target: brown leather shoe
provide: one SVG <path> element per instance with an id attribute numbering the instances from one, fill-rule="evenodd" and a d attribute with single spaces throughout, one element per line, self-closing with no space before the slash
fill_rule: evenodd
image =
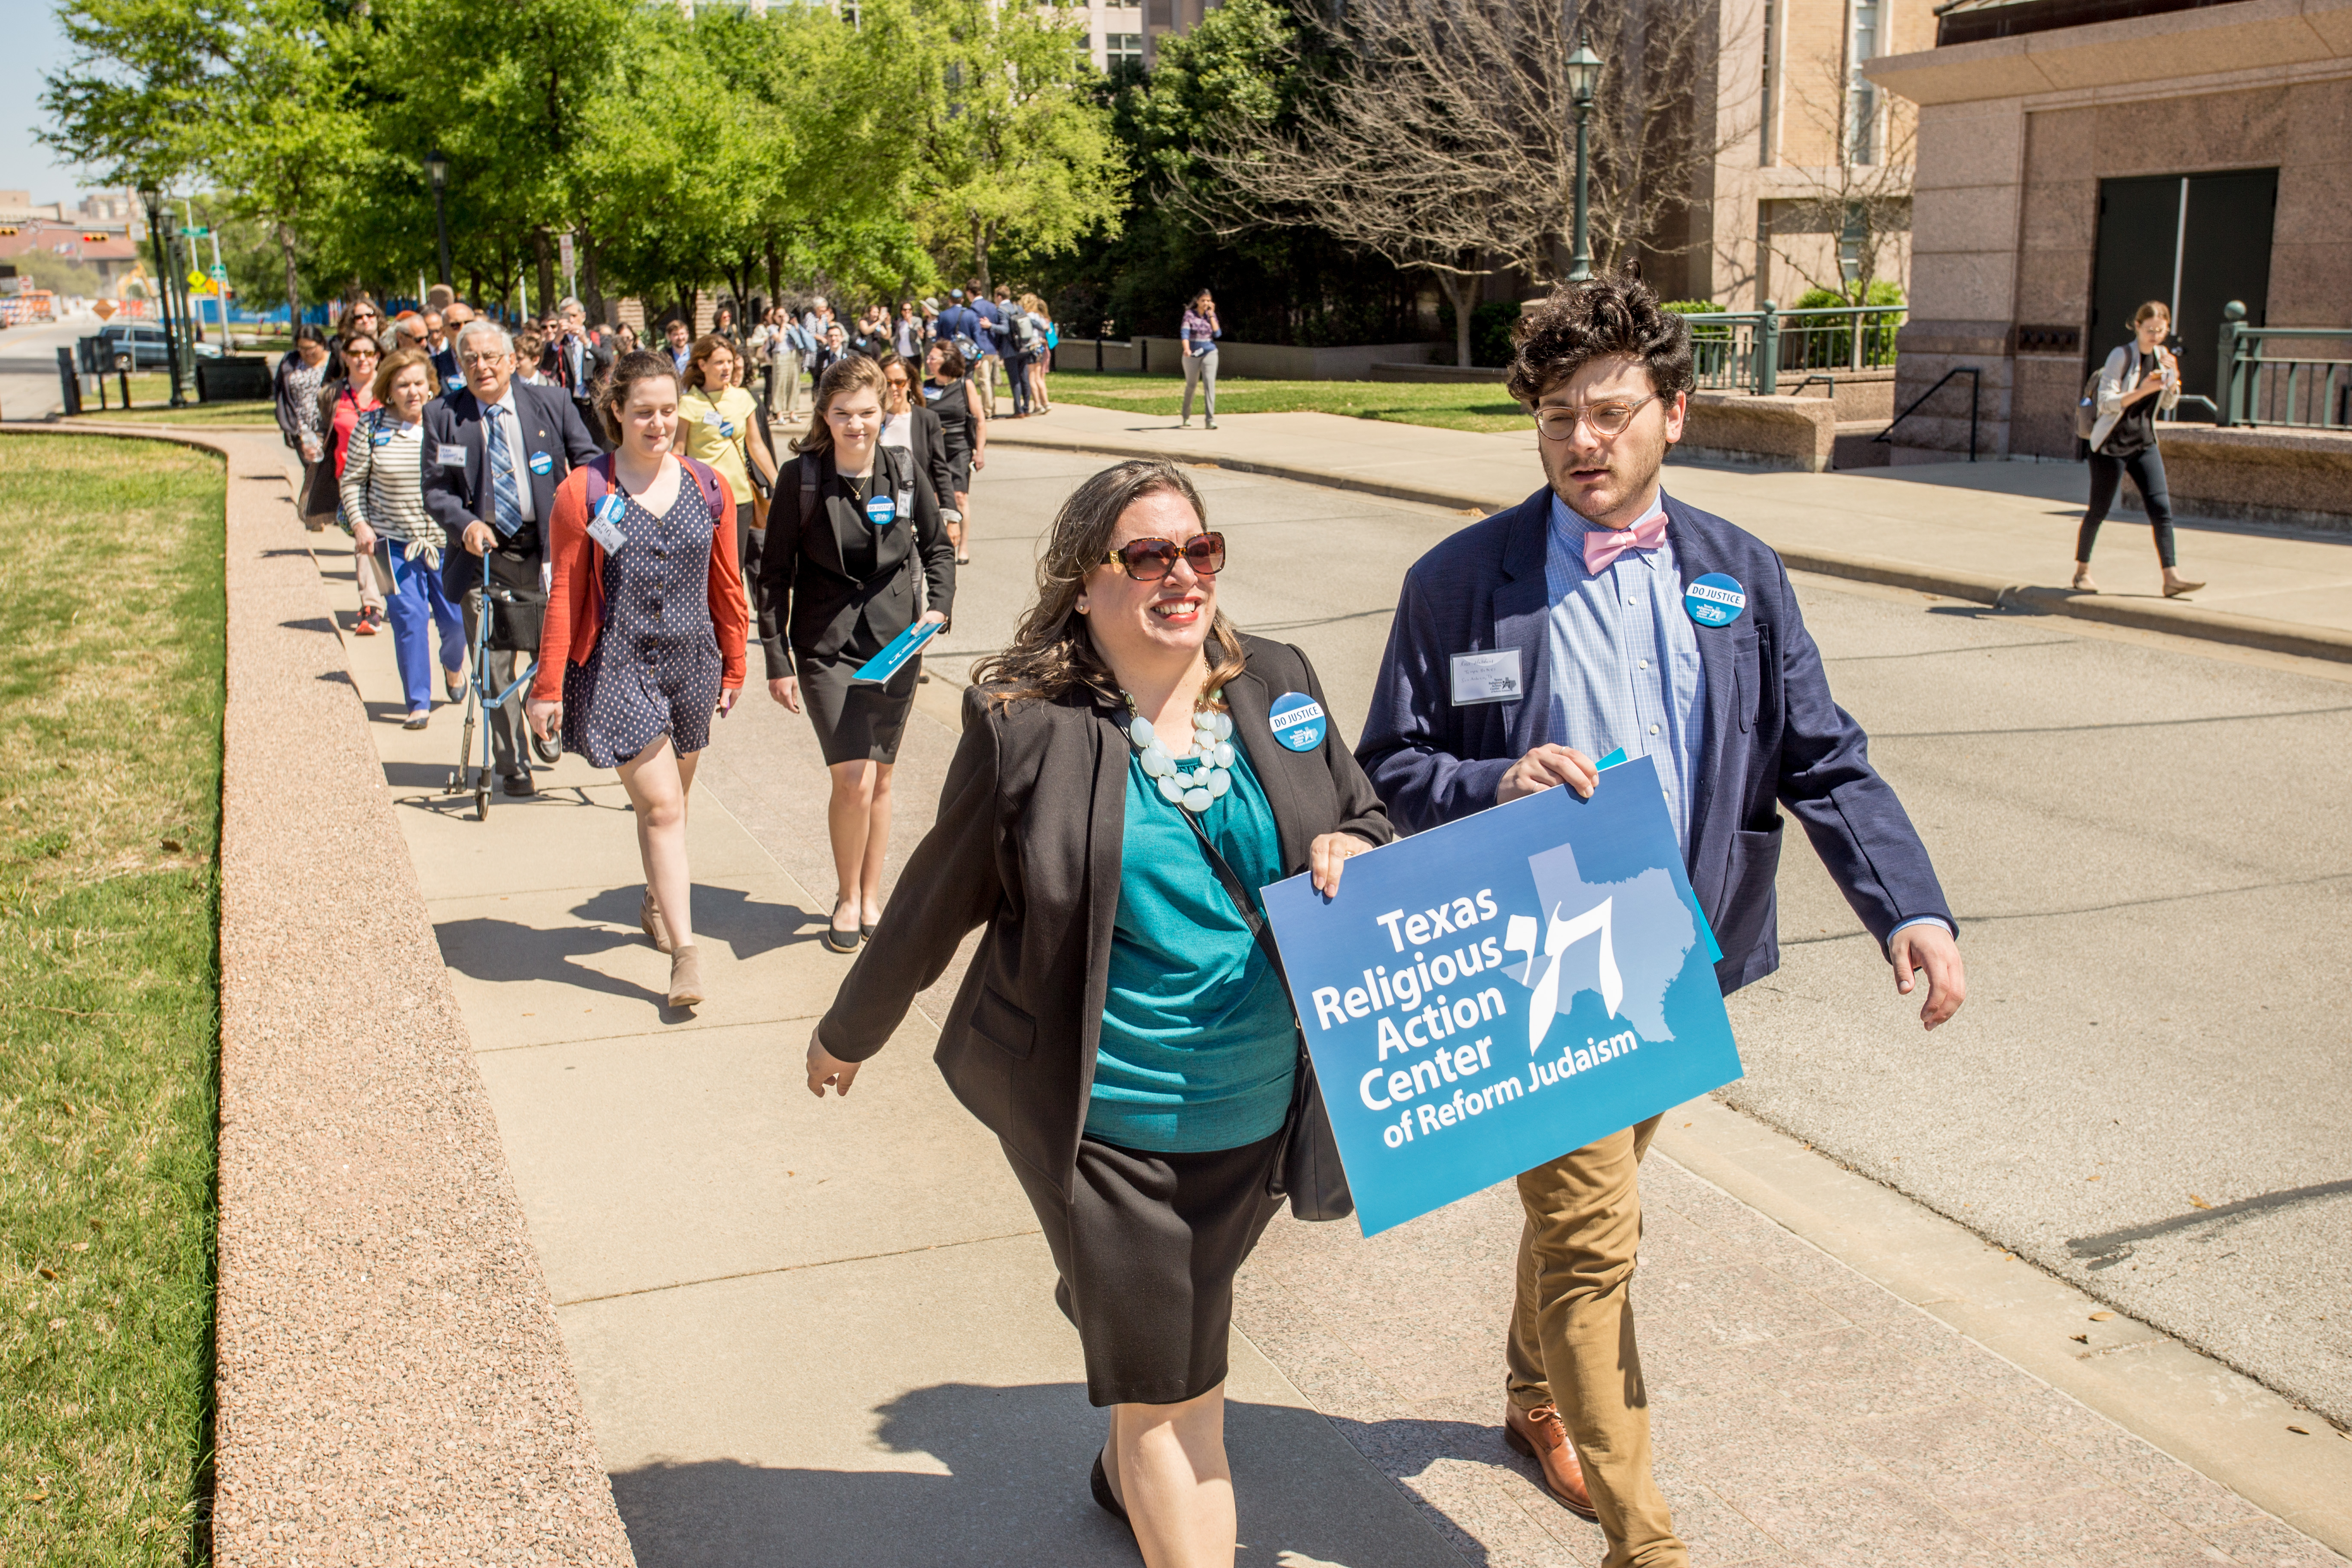
<path id="1" fill-rule="evenodd" d="M 1538 1458 L 1549 1490 L 1571 1511 L 1588 1521 L 1597 1522 L 1597 1511 L 1591 1504 L 1580 1468 L 1554 1405 L 1546 1404 L 1523 1412 L 1507 1400 L 1505 1426 L 1507 1442 L 1517 1452 Z"/>

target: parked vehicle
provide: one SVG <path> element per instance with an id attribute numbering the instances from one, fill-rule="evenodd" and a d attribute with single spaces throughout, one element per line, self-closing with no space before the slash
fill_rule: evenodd
<path id="1" fill-rule="evenodd" d="M 168 363 L 167 338 L 161 323 L 142 321 L 115 321 L 106 323 L 96 335 L 101 341 L 99 355 L 102 362 L 117 369 L 164 368 Z M 222 351 L 218 346 L 206 341 L 194 345 L 197 357 L 218 357 Z"/>

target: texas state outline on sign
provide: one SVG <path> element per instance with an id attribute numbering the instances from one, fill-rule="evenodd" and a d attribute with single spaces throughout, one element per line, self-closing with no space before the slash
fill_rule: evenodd
<path id="1" fill-rule="evenodd" d="M 1645 1043 L 1666 1043 L 1675 1038 L 1665 1019 L 1664 998 L 1698 937 L 1696 926 L 1668 871 L 1654 867 L 1622 882 L 1588 884 L 1580 872 L 1572 846 L 1564 844 L 1528 858 L 1547 919 L 1538 947 L 1537 919 L 1515 915 L 1508 923 L 1504 948 L 1529 955 L 1504 972 L 1532 993 L 1528 1030 L 1529 1055 L 1537 1054 L 1554 1017 L 1570 1013 L 1579 992 L 1592 991 L 1612 1016 L 1622 1016 Z"/>

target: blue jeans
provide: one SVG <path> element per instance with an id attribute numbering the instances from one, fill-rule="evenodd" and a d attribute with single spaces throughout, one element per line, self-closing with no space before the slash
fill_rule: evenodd
<path id="1" fill-rule="evenodd" d="M 1024 416 L 1029 412 L 1030 394 L 1027 378 L 1028 367 L 1034 356 L 1017 352 L 1005 356 L 1004 364 L 1010 385 L 1015 416 Z"/>
<path id="2" fill-rule="evenodd" d="M 422 560 L 412 562 L 388 540 L 379 540 L 376 559 L 393 584 L 385 604 L 407 709 L 412 713 L 430 710 L 435 697 L 429 643 L 431 626 L 437 626 L 440 633 L 440 662 L 445 672 L 463 669 L 467 652 L 463 616 L 445 595 L 439 572 L 426 569 Z"/>

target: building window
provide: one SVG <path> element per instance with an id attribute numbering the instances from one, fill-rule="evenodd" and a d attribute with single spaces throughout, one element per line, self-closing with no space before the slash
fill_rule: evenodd
<path id="1" fill-rule="evenodd" d="M 1176 26 L 1174 0 L 1145 0 L 1145 25 L 1148 29 L 1156 28 L 1171 29 Z"/>
<path id="2" fill-rule="evenodd" d="M 1141 34 L 1109 33 L 1104 35 L 1105 70 L 1115 70 L 1123 61 L 1140 67 L 1144 58 L 1144 41 Z"/>
<path id="3" fill-rule="evenodd" d="M 1878 104 L 1874 87 L 1863 74 L 1862 66 L 1876 56 L 1882 0 L 1853 0 L 1850 76 L 1851 81 L 1847 163 L 1864 164 L 1876 162 Z"/>

